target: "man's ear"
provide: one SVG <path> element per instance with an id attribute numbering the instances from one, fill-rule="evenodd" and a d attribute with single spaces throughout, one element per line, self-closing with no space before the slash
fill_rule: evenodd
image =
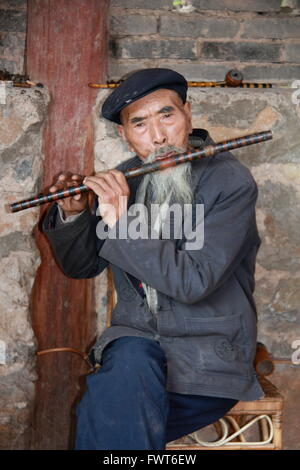
<path id="1" fill-rule="evenodd" d="M 117 125 L 117 131 L 120 138 L 127 144 L 128 148 L 129 151 L 132 152 L 134 151 L 132 147 L 130 145 L 126 137 L 125 130 L 123 125 Z"/>
<path id="2" fill-rule="evenodd" d="M 193 130 L 192 121 L 191 103 L 187 101 L 186 101 L 184 105 L 185 112 L 189 122 L 189 133 L 192 133 Z"/>
<path id="3" fill-rule="evenodd" d="M 119 137 L 121 137 L 124 141 L 128 142 L 127 141 L 125 137 L 124 129 L 122 125 L 117 125 L 117 130 Z"/>

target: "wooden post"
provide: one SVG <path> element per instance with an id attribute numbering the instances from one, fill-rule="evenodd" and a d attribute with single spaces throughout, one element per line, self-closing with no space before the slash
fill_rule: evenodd
<path id="1" fill-rule="evenodd" d="M 31 80 L 41 82 L 48 88 L 51 96 L 47 121 L 45 127 L 43 151 L 45 155 L 43 189 L 52 184 L 56 175 L 65 170 L 88 175 L 94 170 L 92 108 L 95 102 L 96 91 L 88 87 L 89 82 L 106 80 L 107 62 L 107 29 L 106 29 L 109 0 L 28 0 L 27 71 Z M 32 304 L 32 321 L 38 344 L 38 350 L 60 347 L 70 347 L 87 351 L 95 337 L 95 317 L 92 280 L 73 280 L 66 277 L 56 265 L 45 237 L 37 227 L 35 233 L 36 241 L 41 253 L 42 262 L 37 274 L 33 291 Z M 84 376 L 88 371 L 87 363 L 79 356 L 70 352 L 59 352 L 37 357 L 38 378 L 30 448 L 37 449 L 63 449 L 74 448 L 74 406 L 81 394 Z"/>

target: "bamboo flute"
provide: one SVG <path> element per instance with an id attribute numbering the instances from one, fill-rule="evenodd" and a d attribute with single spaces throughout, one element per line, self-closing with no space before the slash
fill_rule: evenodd
<path id="1" fill-rule="evenodd" d="M 198 159 L 210 157 L 219 153 L 236 149 L 272 139 L 272 131 L 268 130 L 263 132 L 252 134 L 237 138 L 206 146 L 200 149 L 196 149 L 184 153 L 168 156 L 140 166 L 124 171 L 124 175 L 127 179 L 143 175 L 152 172 L 166 169 L 189 161 L 193 161 Z M 61 199 L 90 191 L 88 187 L 82 184 L 52 193 L 39 195 L 32 198 L 12 203 L 7 205 L 7 211 L 13 213 Z"/>

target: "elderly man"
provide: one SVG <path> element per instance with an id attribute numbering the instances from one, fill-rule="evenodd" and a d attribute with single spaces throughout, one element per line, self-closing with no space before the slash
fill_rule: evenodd
<path id="1" fill-rule="evenodd" d="M 159 68 L 141 70 L 130 75 L 105 101 L 102 108 L 103 117 L 116 123 L 118 132 L 135 156 L 124 162 L 116 169 L 85 177 L 84 182 L 97 196 L 98 210 L 88 208 L 86 196 L 79 195 L 61 201 L 50 209 L 44 223 L 44 230 L 52 245 L 56 258 L 66 275 L 76 278 L 89 278 L 97 275 L 110 265 L 113 272 L 118 301 L 112 315 L 111 326 L 104 331 L 90 353 L 91 360 L 101 365 L 97 372 L 87 377 L 87 389 L 78 407 L 76 449 L 164 449 L 167 443 L 218 420 L 239 400 L 252 400 L 263 396 L 253 366 L 256 344 L 256 311 L 253 299 L 255 258 L 260 243 L 255 220 L 256 185 L 249 171 L 228 152 L 126 181 L 123 171 L 171 154 L 185 151 L 191 147 L 212 143 L 206 130 L 192 130 L 190 103 L 186 101 L 187 83 L 183 76 L 172 70 Z M 171 229 L 169 237 L 163 237 L 162 228 L 166 218 L 160 209 L 173 204 L 191 207 L 194 233 L 204 227 L 203 243 L 196 247 L 188 243 L 188 233 L 177 238 Z M 134 217 L 131 210 L 135 203 L 143 204 L 145 208 L 159 207 L 155 236 L 132 236 L 128 228 Z M 80 180 L 79 176 L 62 174 L 52 191 Z M 204 206 L 204 218 L 197 220 L 195 207 Z"/>

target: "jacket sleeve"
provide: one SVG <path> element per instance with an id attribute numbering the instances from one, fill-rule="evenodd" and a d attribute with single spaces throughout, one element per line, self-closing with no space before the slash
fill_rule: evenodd
<path id="1" fill-rule="evenodd" d="M 63 271 L 67 276 L 78 279 L 95 277 L 103 271 L 108 265 L 108 261 L 99 256 L 99 251 L 106 238 L 97 237 L 97 226 L 102 217 L 92 214 L 88 209 L 72 222 L 58 224 L 58 207 L 55 203 L 47 213 L 42 225 L 42 229 L 49 241 L 55 258 Z M 122 171 L 127 168 L 128 164 L 134 166 L 139 160 L 137 157 L 128 161 L 122 162 L 115 168 Z M 96 215 L 97 203 L 97 198 L 95 202 L 94 212 Z"/>
<path id="2" fill-rule="evenodd" d="M 87 210 L 82 213 L 75 221 L 64 224 L 57 224 L 58 210 L 56 203 L 51 208 L 46 215 L 43 225 L 43 230 L 49 241 L 55 258 L 63 271 L 67 276 L 80 279 L 83 278 L 90 278 L 96 276 L 104 270 L 109 263 L 105 260 L 98 255 L 100 249 L 104 241 L 99 239 L 96 235 L 96 227 L 101 217 L 94 216 Z"/>
<path id="3" fill-rule="evenodd" d="M 255 204 L 257 197 L 257 188 L 254 180 L 248 178 L 236 184 L 225 193 L 221 193 L 204 218 L 204 242 L 202 248 L 197 250 L 186 249 L 186 245 L 181 249 L 177 249 L 174 241 L 161 239 L 140 239 L 134 240 L 129 237 L 122 239 L 107 239 L 101 248 L 100 253 L 102 257 L 163 293 L 180 302 L 188 304 L 196 303 L 210 294 L 231 276 L 245 255 L 245 249 L 256 227 L 255 218 Z M 131 221 L 130 216 L 128 222 L 128 227 Z"/>

